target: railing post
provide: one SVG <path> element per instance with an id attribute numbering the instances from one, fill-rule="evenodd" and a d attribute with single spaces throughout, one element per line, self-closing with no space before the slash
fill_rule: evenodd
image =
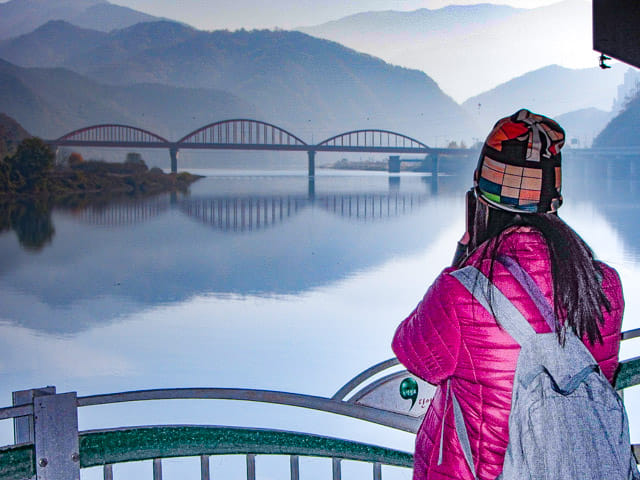
<path id="1" fill-rule="evenodd" d="M 34 409 L 34 422 L 36 473 L 37 480 L 80 480 L 80 467 L 77 404 L 77 396 L 75 391 L 70 393 L 36 396 L 33 403 Z"/>
<path id="2" fill-rule="evenodd" d="M 256 455 L 254 454 L 247 454 L 246 456 L 247 476 L 247 480 L 255 480 L 256 478 L 256 468 L 255 459 Z"/>
<path id="3" fill-rule="evenodd" d="M 291 455 L 290 458 L 290 479 L 293 480 L 299 480 L 299 456 L 295 455 Z"/>
<path id="4" fill-rule="evenodd" d="M 203 455 L 200 457 L 201 463 L 201 480 L 210 480 L 210 457 L 207 455 Z"/>
<path id="5" fill-rule="evenodd" d="M 113 480 L 113 468 L 112 464 L 105 464 L 103 467 L 103 480 Z"/>
<path id="6" fill-rule="evenodd" d="M 14 418 L 14 444 L 27 443 L 33 443 L 35 439 L 33 417 L 31 414 L 26 416 L 18 417 Z M 56 388 L 52 386 L 42 388 L 17 391 L 12 393 L 13 406 L 32 405 L 36 396 L 47 395 L 51 395 L 56 393 Z"/>
<path id="7" fill-rule="evenodd" d="M 341 459 L 339 458 L 334 458 L 336 457 L 332 458 L 332 479 L 335 480 L 341 480 Z"/>
<path id="8" fill-rule="evenodd" d="M 376 461 L 373 465 L 373 480 L 380 480 L 382 479 L 381 470 L 381 463 L 377 462 Z"/>
<path id="9" fill-rule="evenodd" d="M 153 480 L 162 480 L 162 462 L 161 458 L 157 458 L 153 459 Z"/>

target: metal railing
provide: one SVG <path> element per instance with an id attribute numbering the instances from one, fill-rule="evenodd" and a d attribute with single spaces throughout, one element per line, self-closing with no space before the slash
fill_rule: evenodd
<path id="1" fill-rule="evenodd" d="M 155 389 L 78 397 L 75 392 L 57 394 L 54 387 L 14 392 L 14 406 L 0 409 L 0 419 L 13 419 L 15 444 L 0 448 L 0 478 L 4 480 L 65 480 L 78 479 L 81 468 L 102 466 L 104 480 L 113 480 L 113 465 L 124 462 L 152 460 L 154 480 L 162 480 L 162 459 L 176 457 L 200 457 L 201 480 L 210 480 L 210 457 L 216 455 L 245 455 L 247 480 L 256 479 L 256 455 L 289 455 L 290 479 L 299 480 L 299 460 L 300 456 L 330 458 L 334 480 L 341 479 L 341 463 L 344 459 L 371 463 L 373 480 L 381 480 L 382 465 L 412 468 L 413 457 L 410 453 L 364 443 L 306 433 L 268 429 L 193 425 L 165 425 L 104 429 L 79 432 L 77 411 L 80 407 L 139 401 L 177 399 L 227 399 L 295 406 L 347 416 L 408 432 L 417 432 L 421 419 L 420 411 L 412 411 L 416 398 L 401 397 L 408 403 L 399 407 L 395 404 L 376 405 L 371 403 L 371 392 L 385 390 L 397 393 L 400 381 L 415 377 L 403 370 L 398 370 L 398 361 L 394 358 L 374 365 L 349 381 L 330 398 L 276 391 L 218 388 Z M 619 390 L 640 384 L 640 356 L 621 362 L 614 387 Z M 640 329 L 622 333 L 622 340 L 640 337 Z M 634 445 L 635 453 L 640 457 L 640 445 Z M 379 376 L 391 368 L 396 371 Z"/>

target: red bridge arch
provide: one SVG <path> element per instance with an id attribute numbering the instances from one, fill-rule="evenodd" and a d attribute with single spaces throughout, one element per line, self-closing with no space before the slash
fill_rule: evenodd
<path id="1" fill-rule="evenodd" d="M 54 141 L 54 143 L 61 145 L 67 142 L 72 142 L 77 145 L 79 142 L 91 144 L 97 142 L 103 143 L 133 144 L 170 144 L 168 140 L 152 132 L 137 127 L 120 124 L 100 124 L 78 129 L 66 134 Z"/>
<path id="2" fill-rule="evenodd" d="M 291 147 L 306 147 L 307 143 L 292 133 L 278 126 L 268 123 L 250 119 L 232 119 L 213 123 L 200 128 L 186 135 L 177 142 L 177 146 L 184 147 L 199 145 L 207 145 L 248 146 L 283 147 L 287 149 Z"/>
<path id="3" fill-rule="evenodd" d="M 427 145 L 413 138 L 393 131 L 376 129 L 365 129 L 346 132 L 331 137 L 319 143 L 317 147 L 342 148 L 370 148 L 393 149 L 430 149 Z"/>

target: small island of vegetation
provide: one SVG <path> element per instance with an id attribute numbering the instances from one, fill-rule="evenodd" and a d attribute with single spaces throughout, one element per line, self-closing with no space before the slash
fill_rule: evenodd
<path id="1" fill-rule="evenodd" d="M 0 199 L 14 199 L 24 197 L 44 196 L 61 197 L 76 194 L 130 195 L 141 194 L 145 195 L 187 189 L 189 185 L 201 177 L 185 172 L 168 174 L 156 167 L 149 169 L 138 153 L 130 153 L 122 164 L 95 160 L 85 161 L 79 153 L 73 153 L 66 158 L 64 162 L 56 163 L 54 154 L 47 144 L 37 137 L 23 139 L 13 154 L 5 156 L 0 162 Z"/>
<path id="2" fill-rule="evenodd" d="M 76 212 L 90 207 L 100 208 L 113 202 L 129 202 L 160 194 L 177 192 L 186 193 L 190 184 L 202 177 L 184 172 L 167 174 L 157 167 L 149 168 L 138 153 L 132 152 L 120 163 L 84 159 L 81 154 L 75 152 L 58 157 L 44 141 L 31 135 L 12 118 L 0 112 L 0 234 L 6 231 L 14 231 L 22 247 L 31 251 L 38 251 L 51 242 L 55 233 L 51 212 L 56 208 Z"/>

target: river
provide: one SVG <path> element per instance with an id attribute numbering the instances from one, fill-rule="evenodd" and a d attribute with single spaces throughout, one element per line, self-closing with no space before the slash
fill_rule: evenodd
<path id="1" fill-rule="evenodd" d="M 437 177 L 412 173 L 391 177 L 385 172 L 318 170 L 314 183 L 309 183 L 305 171 L 189 170 L 207 176 L 191 186 L 190 193 L 82 207 L 55 208 L 51 213 L 21 210 L 0 237 L 0 398 L 9 406 L 12 391 L 54 384 L 59 392 L 76 391 L 79 396 L 117 391 L 178 387 L 240 387 L 269 389 L 328 396 L 365 368 L 391 357 L 390 341 L 397 325 L 415 305 L 433 279 L 449 263 L 463 227 L 464 195 L 470 173 Z M 634 294 L 640 286 L 639 178 L 633 169 L 600 168 L 596 159 L 588 169 L 573 158 L 566 161 L 562 216 L 589 242 L 598 257 L 617 268 L 622 278 L 627 302 L 624 330 L 640 327 L 640 298 Z M 413 436 L 358 421 L 305 411 L 221 401 L 161 401 L 80 409 L 80 429 L 149 424 L 200 424 L 248 425 L 306 431 L 412 450 Z M 626 393 L 634 442 L 640 442 L 640 394 L 637 386 Z M 181 478 L 186 470 L 198 477 L 198 459 L 165 461 L 164 478 Z M 243 476 L 243 458 L 212 459 L 212 470 Z M 115 478 L 151 477 L 149 463 L 116 466 Z M 258 464 L 258 472 L 288 472 L 288 461 L 268 460 Z M 625 342 L 620 358 L 639 356 L 640 338 Z M 2 421 L 2 444 L 12 443 L 11 423 Z M 322 469 L 324 478 L 330 477 L 331 464 L 301 465 L 301 469 Z M 360 473 L 359 465 L 343 467 L 343 479 Z M 100 469 L 88 469 L 82 478 L 102 478 Z M 405 469 L 394 475 L 410 478 Z"/>

